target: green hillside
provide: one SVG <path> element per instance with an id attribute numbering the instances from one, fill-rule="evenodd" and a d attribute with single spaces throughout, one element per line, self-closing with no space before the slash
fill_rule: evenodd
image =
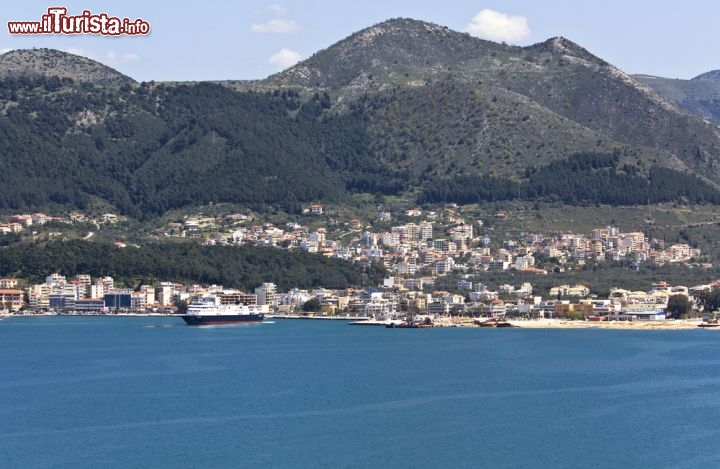
<path id="1" fill-rule="evenodd" d="M 275 204 L 297 211 L 299 202 L 342 200 L 353 186 L 389 186 L 395 170 L 376 165 L 367 149 L 370 142 L 361 112 L 337 116 L 325 113 L 322 95 L 302 102 L 291 93 L 266 94 L 234 92 L 225 87 L 206 83 L 172 86 L 143 84 L 135 87 L 105 88 L 62 79 L 57 86 L 51 77 L 0 80 L 0 95 L 6 110 L 0 121 L 0 210 L 27 210 L 49 206 L 84 208 L 95 198 L 104 199 L 123 213 L 135 216 L 157 215 L 182 206 L 215 202 L 235 202 L 256 206 Z"/>
<path id="2" fill-rule="evenodd" d="M 679 109 L 672 102 L 565 38 L 554 38 L 525 48 L 487 42 L 440 26 L 408 19 L 393 19 L 357 32 L 286 71 L 256 82 L 200 83 L 137 83 L 100 64 L 47 48 L 0 55 L 0 210 L 10 212 L 44 209 L 65 210 L 102 206 L 139 219 L 152 218 L 183 207 L 228 202 L 260 210 L 272 206 L 293 213 L 311 202 L 345 203 L 353 193 L 396 195 L 420 194 L 417 202 L 509 200 L 513 198 L 559 200 L 569 204 L 629 204 L 680 201 L 717 203 L 720 177 L 720 127 Z"/>
<path id="3" fill-rule="evenodd" d="M 46 243 L 22 243 L 0 250 L 0 275 L 6 276 L 10 275 L 34 281 L 42 281 L 49 272 L 57 272 L 69 276 L 80 274 L 88 274 L 96 277 L 112 275 L 125 282 L 154 281 L 200 282 L 207 284 L 219 284 L 251 291 L 263 282 L 275 282 L 281 290 L 323 286 L 329 288 L 345 288 L 358 285 L 377 285 L 385 273 L 384 269 L 376 267 L 363 267 L 343 261 L 301 252 L 292 252 L 278 249 L 241 246 L 202 246 L 196 243 L 160 243 L 137 247 L 119 248 L 108 243 L 75 240 L 66 242 L 54 241 Z"/>

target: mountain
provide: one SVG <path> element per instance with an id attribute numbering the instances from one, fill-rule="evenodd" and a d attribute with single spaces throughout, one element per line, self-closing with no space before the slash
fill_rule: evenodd
<path id="1" fill-rule="evenodd" d="M 286 70 L 260 81 L 217 84 L 134 83 L 74 56 L 50 50 L 16 51 L 1 59 L 0 86 L 0 209 L 17 210 L 52 206 L 81 208 L 106 203 L 131 216 L 146 217 L 189 205 L 223 202 L 298 210 L 302 203 L 320 201 L 343 203 L 352 192 L 416 195 L 418 202 L 484 202 L 521 197 L 559 199 L 569 203 L 649 203 L 676 200 L 720 202 L 720 128 L 683 110 L 639 80 L 629 76 L 566 38 L 554 38 L 525 48 L 484 41 L 444 27 L 410 19 L 392 19 L 358 32 Z M 62 79 L 53 78 L 54 69 L 64 74 Z"/>
<path id="2" fill-rule="evenodd" d="M 454 65 L 459 65 L 495 56 L 499 53 L 506 58 L 513 48 L 474 38 L 437 25 L 408 19 L 394 19 L 365 29 L 356 33 L 290 68 L 263 81 L 269 87 L 289 87 L 343 89 L 346 93 L 360 90 L 381 89 L 398 84 L 420 86 L 433 78 L 445 77 Z"/>
<path id="3" fill-rule="evenodd" d="M 106 85 L 115 84 L 119 85 L 135 83 L 133 79 L 122 74 L 113 69 L 93 60 L 80 56 L 52 49 L 13 50 L 0 55 L 0 78 L 17 77 L 49 77 L 56 76 L 60 78 L 71 78 L 79 81 Z"/>
<path id="4" fill-rule="evenodd" d="M 697 76 L 697 77 L 693 78 L 693 80 L 702 80 L 720 82 L 720 70 L 712 70 L 714 71 L 707 72 Z"/>
<path id="5" fill-rule="evenodd" d="M 698 76 L 690 80 L 671 79 L 646 75 L 635 75 L 634 78 L 684 110 L 716 124 L 720 124 L 720 71 L 715 70 Z"/>
<path id="6" fill-rule="evenodd" d="M 713 162 L 720 156 L 720 132 L 718 128 L 693 118 L 639 82 L 566 38 L 554 38 L 529 47 L 515 47 L 485 41 L 432 24 L 406 19 L 394 19 L 358 32 L 287 70 L 253 86 L 257 89 L 283 88 L 310 91 L 321 89 L 333 96 L 342 108 L 358 100 L 370 117 L 369 127 L 375 143 L 373 150 L 381 160 L 422 173 L 428 171 L 440 174 L 452 165 L 509 176 L 531 164 L 545 163 L 577 152 L 590 151 L 612 152 L 617 149 L 646 165 L 659 164 L 678 169 L 698 171 L 718 179 L 720 167 Z"/>

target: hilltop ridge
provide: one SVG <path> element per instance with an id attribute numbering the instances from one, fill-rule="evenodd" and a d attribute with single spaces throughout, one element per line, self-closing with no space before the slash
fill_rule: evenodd
<path id="1" fill-rule="evenodd" d="M 558 199 L 571 203 L 646 203 L 677 200 L 716 201 L 720 178 L 720 127 L 687 112 L 637 77 L 632 77 L 565 37 L 555 37 L 527 47 L 493 43 L 428 22 L 400 18 L 386 21 L 356 32 L 285 71 L 254 82 L 202 83 L 138 83 L 94 61 L 53 50 L 12 51 L 0 57 L 2 111 L 0 129 L 5 138 L 0 143 L 0 210 L 52 205 L 81 206 L 96 203 L 110 204 L 122 213 L 143 218 L 190 205 L 228 202 L 263 207 L 280 205 L 292 211 L 309 202 L 347 202 L 353 193 L 401 196 L 427 202 L 488 202 L 522 197 Z M 55 75 L 74 79 L 47 86 L 47 77 Z"/>
<path id="2" fill-rule="evenodd" d="M 700 80 L 713 81 L 720 82 L 720 69 L 718 70 L 714 70 L 704 73 L 693 78 L 692 80 Z"/>
<path id="3" fill-rule="evenodd" d="M 133 79 L 109 67 L 89 58 L 53 49 L 40 48 L 42 49 L 19 49 L 10 51 L 0 55 L 0 78 L 19 77 L 47 77 L 56 76 L 60 78 L 71 78 L 78 81 L 106 85 L 118 85 L 136 83 Z"/>
<path id="4" fill-rule="evenodd" d="M 322 91 L 330 94 L 338 112 L 359 101 L 370 115 L 373 136 L 389 141 L 373 149 L 383 161 L 419 172 L 430 171 L 437 175 L 447 172 L 444 155 L 453 155 L 448 164 L 498 174 L 515 174 L 531 164 L 544 163 L 581 151 L 619 151 L 634 155 L 649 166 L 657 164 L 684 171 L 699 171 L 715 180 L 720 180 L 720 165 L 707 164 L 720 156 L 720 130 L 689 114 L 642 82 L 628 75 L 567 38 L 557 37 L 526 47 L 511 46 L 487 41 L 431 23 L 402 18 L 388 20 L 355 33 L 288 69 L 248 86 L 257 90 L 292 89 L 307 93 Z M 393 106 L 400 101 L 402 105 L 400 114 L 409 125 L 402 125 Z M 502 154 L 502 162 L 486 155 Z M 427 99 L 426 106 L 414 105 Z M 398 156 L 397 148 L 405 148 Z"/>

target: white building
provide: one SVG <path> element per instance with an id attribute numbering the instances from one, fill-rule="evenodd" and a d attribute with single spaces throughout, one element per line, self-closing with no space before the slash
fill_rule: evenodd
<path id="1" fill-rule="evenodd" d="M 421 222 L 418 227 L 418 238 L 421 240 L 429 240 L 433 238 L 433 225 L 428 222 Z"/>
<path id="2" fill-rule="evenodd" d="M 452 271 L 455 264 L 453 257 L 446 257 L 439 260 L 434 263 L 433 266 L 437 273 L 438 274 L 447 274 Z"/>
<path id="3" fill-rule="evenodd" d="M 277 286 L 273 283 L 264 283 L 260 287 L 255 288 L 255 293 L 257 297 L 257 305 L 264 305 L 277 306 Z"/>
<path id="4" fill-rule="evenodd" d="M 383 297 L 381 293 L 376 292 L 371 294 L 370 300 L 363 306 L 363 313 L 365 316 L 380 319 L 391 319 L 395 316 L 396 310 L 396 300 Z"/>
<path id="5" fill-rule="evenodd" d="M 451 239 L 456 242 L 462 242 L 468 240 L 473 240 L 473 225 L 463 224 L 453 228 L 451 234 Z"/>
<path id="6" fill-rule="evenodd" d="M 167 306 L 172 305 L 175 294 L 175 285 L 170 282 L 163 282 L 155 288 L 155 295 L 157 303 L 163 306 Z"/>
<path id="7" fill-rule="evenodd" d="M 45 283 L 52 286 L 61 286 L 65 284 L 66 280 L 65 276 L 63 276 L 57 273 L 54 273 L 46 277 Z"/>

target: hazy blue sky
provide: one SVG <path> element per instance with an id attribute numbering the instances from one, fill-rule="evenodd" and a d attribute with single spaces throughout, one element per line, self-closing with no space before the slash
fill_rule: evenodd
<path id="1" fill-rule="evenodd" d="M 262 78 L 331 45 L 358 30 L 389 18 L 408 17 L 436 23 L 484 38 L 526 46 L 554 36 L 564 36 L 628 73 L 644 73 L 674 78 L 691 78 L 701 73 L 720 68 L 720 2 L 711 0 L 687 0 L 683 2 L 660 0 L 609 0 L 588 2 L 581 0 L 534 0 L 474 1 L 368 0 L 349 2 L 324 0 L 260 1 L 209 0 L 189 6 L 161 6 L 157 2 L 134 0 L 119 2 L 86 0 L 44 3 L 31 0 L 23 2 L 6 2 L 1 9 L 3 31 L 0 37 L 0 50 L 39 47 L 55 48 L 94 58 L 140 81 L 161 80 L 210 80 Z M 10 35 L 7 29 L 7 21 L 39 21 L 50 6 L 65 6 L 71 15 L 79 15 L 84 10 L 133 20 L 139 17 L 151 24 L 149 36 L 109 37 L 90 35 Z"/>

